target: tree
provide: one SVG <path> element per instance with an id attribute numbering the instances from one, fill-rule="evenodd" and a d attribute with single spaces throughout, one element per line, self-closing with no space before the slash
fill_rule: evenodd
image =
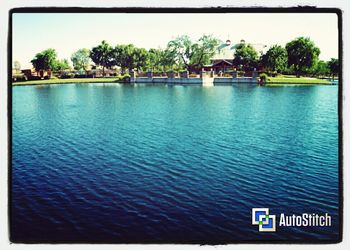
<path id="1" fill-rule="evenodd" d="M 320 49 L 315 46 L 314 42 L 311 41 L 310 38 L 303 37 L 299 37 L 291 41 L 286 44 L 286 48 L 288 56 L 288 65 L 293 68 L 295 73 L 298 78 L 300 75 L 308 70 L 314 66 L 318 60 L 318 57 L 320 53 Z"/>
<path id="2" fill-rule="evenodd" d="M 151 48 L 148 52 L 146 65 L 148 70 L 155 71 L 160 70 L 160 64 L 162 51 L 161 49 L 157 49 Z"/>
<path id="3" fill-rule="evenodd" d="M 62 59 L 64 60 L 56 60 L 53 68 L 54 71 L 61 71 L 66 70 L 71 68 L 67 59 Z"/>
<path id="4" fill-rule="evenodd" d="M 328 63 L 324 62 L 326 61 L 321 60 L 320 59 L 312 69 L 312 73 L 317 76 L 326 76 L 330 74 L 330 71 Z"/>
<path id="5" fill-rule="evenodd" d="M 220 40 L 210 35 L 204 35 L 200 38 L 199 38 L 198 42 L 194 44 L 194 52 L 193 57 L 191 60 L 192 65 L 197 66 L 202 69 L 203 65 L 210 63 L 210 59 L 214 56 L 218 49 L 217 49 L 220 43 Z"/>
<path id="6" fill-rule="evenodd" d="M 216 52 L 219 44 L 220 44 L 220 40 L 210 35 L 203 35 L 198 41 L 194 42 L 188 36 L 180 36 L 173 40 L 168 43 L 168 48 L 171 52 L 176 54 L 178 58 L 178 62 L 183 64 L 189 71 L 193 70 L 197 70 L 203 67 L 203 65 L 208 64 Z"/>
<path id="7" fill-rule="evenodd" d="M 167 49 L 161 50 L 159 63 L 160 63 L 161 70 L 165 71 L 170 70 L 171 70 L 178 65 L 179 69 L 182 67 L 181 64 L 176 65 L 176 54 L 172 51 L 166 48 Z"/>
<path id="8" fill-rule="evenodd" d="M 166 71 L 174 68 L 176 64 L 176 54 L 171 51 L 168 49 L 153 49 L 153 48 L 148 51 L 147 62 L 146 61 L 147 69 L 154 71 Z"/>
<path id="9" fill-rule="evenodd" d="M 330 72 L 331 76 L 332 74 L 332 78 L 334 81 L 334 77 L 337 75 L 339 75 L 339 60 L 334 58 L 330 58 L 332 59 L 328 62 L 327 62 Z"/>
<path id="10" fill-rule="evenodd" d="M 286 49 L 281 46 L 277 45 L 273 45 L 262 57 L 261 61 L 264 67 L 271 71 L 276 72 L 276 71 L 280 73 L 284 71 L 286 69 L 287 65 L 288 57 Z"/>
<path id="11" fill-rule="evenodd" d="M 148 54 L 147 50 L 143 48 L 134 48 L 132 56 L 132 62 L 130 66 L 132 67 L 130 68 L 129 69 L 129 70 L 135 68 L 138 70 L 141 69 L 145 70 Z"/>
<path id="12" fill-rule="evenodd" d="M 36 54 L 36 55 L 31 61 L 32 64 L 36 71 L 46 70 L 52 70 L 55 68 L 57 60 L 57 55 L 55 49 L 50 48 L 48 49 Z"/>
<path id="13" fill-rule="evenodd" d="M 91 62 L 90 57 L 90 50 L 85 48 L 82 48 L 72 54 L 71 59 L 74 69 L 78 70 L 82 70 L 86 72 Z"/>
<path id="14" fill-rule="evenodd" d="M 141 69 L 145 69 L 146 65 L 147 67 L 148 54 L 147 50 L 143 48 L 139 48 L 135 47 L 132 43 L 127 45 L 117 45 L 113 50 L 113 63 L 121 67 L 123 72 L 127 69 L 130 71 L 136 68 L 137 70 Z"/>
<path id="15" fill-rule="evenodd" d="M 245 70 L 252 70 L 252 69 L 257 67 L 258 61 L 259 56 L 258 53 L 253 46 L 242 41 L 236 47 L 234 54 L 234 58 L 233 63 L 236 65 L 242 65 Z"/>
<path id="16" fill-rule="evenodd" d="M 114 65 L 113 54 L 113 50 L 111 46 L 104 40 L 103 40 L 100 45 L 97 46 L 91 49 L 90 57 L 95 64 L 98 65 L 102 66 L 102 70 L 103 78 L 105 75 L 105 69 L 106 67 L 110 67 Z"/>
<path id="17" fill-rule="evenodd" d="M 21 67 L 20 62 L 18 61 L 14 61 L 13 64 L 13 69 L 16 73 L 20 73 Z"/>

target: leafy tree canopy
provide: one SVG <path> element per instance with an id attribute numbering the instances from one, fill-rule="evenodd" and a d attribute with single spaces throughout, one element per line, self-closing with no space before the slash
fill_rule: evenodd
<path id="1" fill-rule="evenodd" d="M 167 71 L 172 69 L 176 67 L 176 57 L 177 55 L 172 51 L 167 48 L 168 49 L 151 49 L 148 51 L 147 64 L 147 68 L 148 70 L 157 71 Z"/>
<path id="2" fill-rule="evenodd" d="M 211 35 L 204 35 L 196 41 L 192 41 L 189 36 L 180 36 L 173 40 L 168 43 L 168 50 L 177 55 L 177 60 L 183 64 L 189 70 L 196 68 L 200 68 L 204 65 L 209 63 L 211 59 L 217 51 L 218 45 L 220 44 L 220 40 L 216 38 Z"/>
<path id="3" fill-rule="evenodd" d="M 334 80 L 334 76 L 335 76 L 339 74 L 339 60 L 334 58 L 330 58 L 332 59 L 328 62 L 327 63 L 331 74 Z"/>
<path id="4" fill-rule="evenodd" d="M 288 56 L 288 65 L 294 68 L 295 73 L 298 77 L 305 72 L 311 68 L 317 63 L 320 52 L 319 48 L 315 46 L 314 42 L 311 41 L 310 38 L 300 37 L 293 40 L 286 44 L 286 48 Z"/>
<path id="5" fill-rule="evenodd" d="M 36 54 L 36 55 L 31 61 L 31 62 L 36 70 L 36 71 L 45 70 L 54 70 L 57 60 L 57 54 L 55 49 L 51 48 L 48 49 Z"/>
<path id="6" fill-rule="evenodd" d="M 274 45 L 269 48 L 269 49 L 262 57 L 261 63 L 269 70 L 274 72 L 276 71 L 280 73 L 284 71 L 287 67 L 288 57 L 286 49 L 279 45 Z"/>
<path id="7" fill-rule="evenodd" d="M 132 44 L 127 44 L 129 45 L 117 45 L 113 50 L 113 64 L 121 67 L 123 71 L 126 69 L 130 70 L 137 69 L 137 70 L 145 68 L 146 63 L 148 58 L 148 53 L 146 49 L 142 48 L 138 48 L 136 47 Z"/>
<path id="8" fill-rule="evenodd" d="M 64 60 L 56 60 L 53 68 L 54 71 L 61 71 L 66 70 L 71 68 L 67 59 L 62 59 Z"/>
<path id="9" fill-rule="evenodd" d="M 251 70 L 257 66 L 258 61 L 259 57 L 258 53 L 252 45 L 244 42 L 240 42 L 236 47 L 234 54 L 234 63 L 237 65 L 242 65 L 243 68 L 247 70 Z"/>
<path id="10" fill-rule="evenodd" d="M 91 49 L 90 57 L 95 64 L 101 66 L 103 71 L 103 75 L 105 75 L 105 68 L 113 66 L 114 61 L 113 58 L 113 48 L 104 40 L 103 40 L 100 45 L 97 46 Z"/>
<path id="11" fill-rule="evenodd" d="M 21 65 L 19 61 L 14 61 L 13 64 L 13 69 L 17 70 L 15 71 L 20 71 L 21 69 Z"/>
<path id="12" fill-rule="evenodd" d="M 82 70 L 86 71 L 88 68 L 91 62 L 90 57 L 90 50 L 85 48 L 82 48 L 72 54 L 71 59 L 74 69 L 78 70 Z"/>
<path id="13" fill-rule="evenodd" d="M 326 76 L 330 74 L 330 71 L 328 63 L 322 60 L 319 60 L 314 66 L 311 70 L 310 70 L 313 75 L 320 76 Z"/>

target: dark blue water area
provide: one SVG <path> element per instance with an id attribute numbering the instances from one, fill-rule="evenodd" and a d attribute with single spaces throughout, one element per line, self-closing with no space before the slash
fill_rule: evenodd
<path id="1" fill-rule="evenodd" d="M 339 239 L 338 122 L 338 86 L 297 86 L 275 87 L 243 85 L 206 87 L 192 86 L 93 84 L 76 84 L 72 85 L 26 86 L 13 87 L 13 113 L 11 238 L 15 241 L 153 242 L 196 242 L 200 243 L 266 240 L 320 241 L 335 240 Z M 332 225 L 328 227 L 277 227 L 275 232 L 258 232 L 258 225 L 252 225 L 252 208 L 270 208 L 270 214 L 278 214 L 327 213 L 332 216 Z"/>

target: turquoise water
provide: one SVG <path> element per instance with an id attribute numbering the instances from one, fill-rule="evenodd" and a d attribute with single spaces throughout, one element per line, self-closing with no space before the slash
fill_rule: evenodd
<path id="1" fill-rule="evenodd" d="M 218 86 L 206 88 L 198 86 L 161 86 L 102 84 L 78 84 L 74 85 L 22 86 L 13 88 L 12 205 L 12 239 L 18 241 L 35 241 L 144 242 L 226 242 L 256 240 L 338 240 L 338 129 L 337 102 L 338 86 L 310 86 L 300 87 Z M 276 233 L 260 233 L 257 226 L 251 225 L 251 210 L 255 207 L 269 207 L 271 214 L 327 213 L 332 216 L 332 226 L 327 228 L 317 227 L 286 228 L 278 227 Z"/>

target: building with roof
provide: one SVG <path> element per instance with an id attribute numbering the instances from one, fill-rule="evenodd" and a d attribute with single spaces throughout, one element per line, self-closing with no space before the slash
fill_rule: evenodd
<path id="1" fill-rule="evenodd" d="M 227 39 L 225 43 L 219 45 L 217 52 L 213 57 L 211 60 L 211 64 L 207 65 L 203 67 L 205 71 L 214 71 L 215 73 L 231 71 L 236 69 L 237 65 L 234 64 L 234 54 L 235 50 L 238 46 L 240 44 L 245 42 L 244 40 L 240 40 L 240 42 L 235 44 L 231 44 L 231 40 Z M 262 44 L 252 44 L 252 45 L 258 52 L 262 54 L 264 49 L 266 48 L 266 45 Z"/>

